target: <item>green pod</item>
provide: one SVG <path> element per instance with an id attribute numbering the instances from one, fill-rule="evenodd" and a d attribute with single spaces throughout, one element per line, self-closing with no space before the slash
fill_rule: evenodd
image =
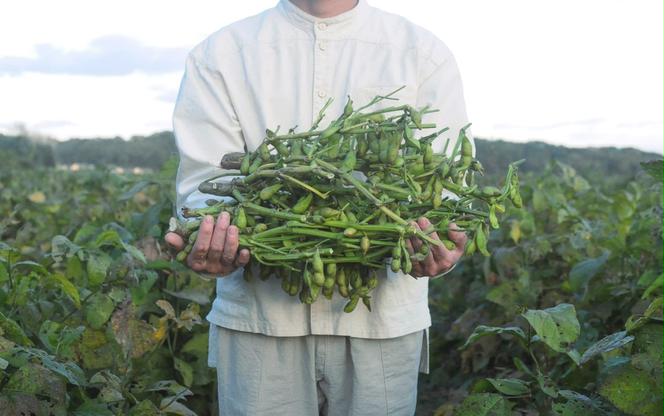
<path id="1" fill-rule="evenodd" d="M 348 210 L 349 211 L 345 211 L 346 217 L 347 215 L 348 222 L 355 223 L 359 222 L 358 221 L 358 219 L 356 216 L 352 211 Z"/>
<path id="2" fill-rule="evenodd" d="M 466 243 L 464 251 L 464 255 L 467 256 L 472 256 L 475 252 L 477 248 L 477 246 L 474 238 L 469 238 Z"/>
<path id="3" fill-rule="evenodd" d="M 494 186 L 484 186 L 481 191 L 482 196 L 486 198 L 495 197 L 499 197 L 502 193 L 502 191 L 498 188 Z"/>
<path id="4" fill-rule="evenodd" d="M 342 128 L 341 124 L 334 123 L 329 126 L 320 134 L 319 139 L 320 140 L 324 140 L 329 138 L 335 134 Z"/>
<path id="5" fill-rule="evenodd" d="M 253 233 L 256 234 L 266 231 L 268 228 L 267 224 L 263 223 L 257 223 L 253 228 Z"/>
<path id="6" fill-rule="evenodd" d="M 313 270 L 315 273 L 319 273 L 324 276 L 324 265 L 320 256 L 320 252 L 317 248 L 313 256 L 312 262 L 312 266 Z"/>
<path id="7" fill-rule="evenodd" d="M 300 290 L 300 285 L 301 287 L 302 280 L 299 274 L 293 273 L 291 276 L 289 288 L 289 292 L 288 292 L 290 296 L 294 296 L 297 295 Z"/>
<path id="8" fill-rule="evenodd" d="M 327 207 L 323 207 L 318 210 L 319 215 L 323 216 L 325 218 L 330 218 L 337 217 L 340 215 L 340 211 L 332 208 Z"/>
<path id="9" fill-rule="evenodd" d="M 313 286 L 313 282 L 312 280 L 313 278 L 311 270 L 307 267 L 305 265 L 302 275 L 303 286 L 306 288 Z"/>
<path id="10" fill-rule="evenodd" d="M 260 159 L 261 159 L 266 162 L 270 160 L 270 154 L 267 143 L 263 142 L 259 147 L 258 152 L 259 150 Z"/>
<path id="11" fill-rule="evenodd" d="M 290 150 L 289 148 L 284 141 L 276 141 L 273 145 L 281 157 L 286 158 L 291 155 L 290 154 Z"/>
<path id="12" fill-rule="evenodd" d="M 332 299 L 334 292 L 333 287 L 327 288 L 329 287 L 323 286 L 322 291 L 323 296 L 327 299 L 330 300 Z"/>
<path id="13" fill-rule="evenodd" d="M 307 193 L 299 199 L 296 203 L 292 208 L 291 211 L 296 214 L 301 214 L 307 211 L 313 200 L 313 193 Z"/>
<path id="14" fill-rule="evenodd" d="M 327 263 L 325 266 L 325 271 L 326 279 L 330 277 L 333 281 L 336 279 L 337 271 L 337 264 L 335 263 Z"/>
<path id="15" fill-rule="evenodd" d="M 362 301 L 366 308 L 371 312 L 371 303 L 370 301 L 371 297 L 369 296 L 362 296 Z"/>
<path id="16" fill-rule="evenodd" d="M 237 210 L 234 220 L 235 225 L 241 230 L 246 228 L 248 223 L 247 216 L 245 212 L 244 208 L 240 207 Z"/>
<path id="17" fill-rule="evenodd" d="M 324 273 L 314 270 L 311 277 L 311 281 L 313 286 L 321 287 L 324 285 L 326 278 Z"/>
<path id="18" fill-rule="evenodd" d="M 353 112 L 352 101 L 349 95 L 346 105 L 344 106 L 343 113 L 343 118 L 346 118 L 350 116 Z"/>
<path id="19" fill-rule="evenodd" d="M 269 279 L 273 272 L 272 268 L 267 266 L 263 266 L 259 268 L 259 278 L 263 281 L 265 281 Z"/>
<path id="20" fill-rule="evenodd" d="M 427 143 L 423 145 L 422 154 L 422 160 L 424 165 L 427 166 L 431 164 L 433 160 L 433 153 L 434 155 L 433 149 L 431 143 Z"/>
<path id="21" fill-rule="evenodd" d="M 345 229 L 344 229 L 343 233 L 345 237 L 352 237 L 357 234 L 357 229 L 350 227 Z"/>
<path id="22" fill-rule="evenodd" d="M 340 167 L 340 169 L 344 172 L 349 172 L 354 170 L 356 165 L 357 159 L 356 152 L 355 150 L 351 148 L 346 155 Z"/>
<path id="23" fill-rule="evenodd" d="M 435 175 L 431 175 L 423 191 L 420 196 L 421 200 L 424 201 L 430 200 L 432 196 L 433 190 L 433 186 L 435 179 L 436 181 L 436 177 Z"/>
<path id="24" fill-rule="evenodd" d="M 367 142 L 369 149 L 373 154 L 378 155 L 379 155 L 380 151 L 380 144 L 379 137 L 374 131 L 370 131 L 372 132 L 367 133 Z"/>
<path id="25" fill-rule="evenodd" d="M 433 192 L 432 199 L 432 205 L 434 209 L 435 209 L 439 208 L 442 204 L 442 194 L 438 192 Z"/>
<path id="26" fill-rule="evenodd" d="M 401 137 L 397 133 L 395 134 L 388 135 L 389 139 L 388 148 L 385 162 L 391 165 L 394 165 L 399 155 L 401 141 Z"/>
<path id="27" fill-rule="evenodd" d="M 358 136 L 357 141 L 357 156 L 361 158 L 365 156 L 369 148 L 367 138 L 363 134 Z"/>
<path id="28" fill-rule="evenodd" d="M 445 239 L 443 239 L 441 240 L 446 249 L 450 250 L 454 250 L 456 249 L 456 245 L 453 241 Z"/>
<path id="29" fill-rule="evenodd" d="M 291 274 L 293 273 L 289 273 L 289 275 L 281 279 L 281 288 L 285 293 L 290 294 L 290 286 Z"/>
<path id="30" fill-rule="evenodd" d="M 246 153 L 242 159 L 240 167 L 240 173 L 245 176 L 249 174 L 249 170 L 251 165 L 252 157 L 252 153 Z"/>
<path id="31" fill-rule="evenodd" d="M 259 198 L 262 200 L 268 200 L 272 198 L 283 186 L 283 184 L 279 183 L 267 187 L 262 189 L 259 194 Z"/>
<path id="32" fill-rule="evenodd" d="M 360 242 L 360 246 L 362 251 L 362 253 L 366 255 L 370 247 L 370 240 L 367 235 L 364 235 L 361 240 Z"/>
<path id="33" fill-rule="evenodd" d="M 256 157 L 253 161 L 249 168 L 248 173 L 248 174 L 252 174 L 255 173 L 262 164 L 263 161 L 261 157 Z"/>
<path id="34" fill-rule="evenodd" d="M 402 262 L 401 266 L 402 270 L 405 274 L 409 274 L 412 270 L 412 261 L 410 257 L 410 255 L 404 247 L 404 251 L 401 262 Z"/>
<path id="35" fill-rule="evenodd" d="M 489 208 L 489 218 L 491 226 L 495 229 L 499 229 L 499 224 L 496 213 L 496 204 L 492 204 Z"/>
<path id="36" fill-rule="evenodd" d="M 352 288 L 355 289 L 362 287 L 363 283 L 361 275 L 359 271 L 356 267 L 352 267 L 350 273 L 350 283 Z"/>
<path id="37" fill-rule="evenodd" d="M 348 303 L 345 305 L 344 310 L 345 313 L 351 313 L 356 307 L 359 300 L 359 296 L 357 295 L 352 295 Z"/>
<path id="38" fill-rule="evenodd" d="M 401 268 L 401 259 L 399 258 L 393 258 L 391 262 L 391 270 L 395 273 L 397 273 Z"/>
<path id="39" fill-rule="evenodd" d="M 487 248 L 487 237 L 484 231 L 483 222 L 477 226 L 474 239 L 478 250 L 485 256 L 491 256 Z"/>
<path id="40" fill-rule="evenodd" d="M 422 129 L 422 114 L 414 108 L 409 106 L 408 111 L 411 118 L 411 119 L 418 129 Z"/>
<path id="41" fill-rule="evenodd" d="M 369 275 L 369 277 L 367 281 L 367 287 L 371 290 L 378 286 L 378 276 L 376 271 L 372 270 Z"/>
<path id="42" fill-rule="evenodd" d="M 291 157 L 298 157 L 303 155 L 302 143 L 302 139 L 290 139 L 289 142 L 290 149 L 290 153 Z"/>

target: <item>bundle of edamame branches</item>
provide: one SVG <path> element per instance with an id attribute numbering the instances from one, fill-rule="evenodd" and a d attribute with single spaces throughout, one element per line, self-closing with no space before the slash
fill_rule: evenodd
<path id="1" fill-rule="evenodd" d="M 444 239 L 451 223 L 469 235 L 464 254 L 469 255 L 477 251 L 488 256 L 487 241 L 490 229 L 499 227 L 498 214 L 504 212 L 506 200 L 521 208 L 516 162 L 509 164 L 503 187 L 475 185 L 474 176 L 483 174 L 482 164 L 473 157 L 473 149 L 464 126 L 450 152 L 448 138 L 441 153 L 434 153 L 432 142 L 448 129 L 437 130 L 435 125 L 422 122 L 423 115 L 435 111 L 427 108 L 417 109 L 409 105 L 396 105 L 372 111 L 370 107 L 382 100 L 393 100 L 394 92 L 384 96 L 378 96 L 362 107 L 354 109 L 350 96 L 341 115 L 324 128 L 319 127 L 330 101 L 325 105 L 308 131 L 296 133 L 293 128 L 286 134 L 267 130 L 265 139 L 255 152 L 224 154 L 221 163 L 225 173 L 200 184 L 199 191 L 212 195 L 233 197 L 223 202 L 210 200 L 207 207 L 195 209 L 184 208 L 182 213 L 189 221 L 171 220 L 171 230 L 183 236 L 189 244 L 176 257 L 183 262 L 194 245 L 201 217 L 228 211 L 240 232 L 240 247 L 251 250 L 252 262 L 260 263 L 260 278 L 279 277 L 283 291 L 310 305 L 322 295 L 330 300 L 335 292 L 348 299 L 344 311 L 352 312 L 360 300 L 370 309 L 370 292 L 380 283 L 376 271 L 388 267 L 394 272 L 411 273 L 413 261 L 421 261 L 427 256 L 432 245 L 443 245 L 453 250 L 454 242 Z M 423 243 L 418 251 L 412 255 L 406 250 L 405 239 L 418 237 Z M 431 229 L 421 230 L 413 224 L 419 217 L 426 217 L 432 224 Z M 244 278 L 251 279 L 251 266 L 246 265 Z M 451 191 L 457 198 L 443 197 L 443 190 Z M 440 240 L 429 237 L 434 230 L 441 236 Z M 236 176 L 231 181 L 223 181 L 222 176 Z"/>

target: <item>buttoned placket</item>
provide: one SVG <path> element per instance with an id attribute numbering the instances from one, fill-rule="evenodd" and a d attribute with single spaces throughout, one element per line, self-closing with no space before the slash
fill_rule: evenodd
<path id="1" fill-rule="evenodd" d="M 314 62 L 313 108 L 312 115 L 315 120 L 328 99 L 329 93 L 332 83 L 330 76 L 332 72 L 330 69 L 332 64 L 329 54 L 330 54 L 328 46 L 331 37 L 330 32 L 334 27 L 323 21 L 318 21 L 313 23 L 314 42 L 313 46 Z M 310 327 L 312 334 L 324 334 L 330 331 L 331 323 L 327 321 L 331 315 L 331 302 L 314 302 L 310 307 Z"/>

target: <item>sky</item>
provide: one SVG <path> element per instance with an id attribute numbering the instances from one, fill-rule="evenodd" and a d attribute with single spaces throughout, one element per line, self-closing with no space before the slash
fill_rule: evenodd
<path id="1" fill-rule="evenodd" d="M 568 0 L 546 1 L 520 0 L 368 0 L 370 5 L 401 15 L 434 33 L 453 51 L 461 71 L 469 117 L 476 137 L 524 142 L 534 140 L 574 147 L 617 146 L 663 153 L 663 2 L 659 0 Z M 74 137 L 103 137 L 145 135 L 171 128 L 171 117 L 187 51 L 214 31 L 237 20 L 274 6 L 278 0 L 231 1 L 227 0 L 115 0 L 111 1 L 67 0 L 21 0 L 4 5 L 0 40 L 0 132 L 9 133 L 24 129 L 32 133 L 63 140 Z"/>

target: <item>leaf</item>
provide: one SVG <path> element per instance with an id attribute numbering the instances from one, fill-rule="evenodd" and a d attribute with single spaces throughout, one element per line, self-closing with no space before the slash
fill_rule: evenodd
<path id="1" fill-rule="evenodd" d="M 174 319 L 175 317 L 175 311 L 172 305 L 168 301 L 161 299 L 155 302 L 165 313 L 165 317 L 168 319 Z"/>
<path id="2" fill-rule="evenodd" d="M 86 303 L 84 310 L 85 319 L 93 329 L 99 329 L 108 321 L 115 307 L 113 300 L 108 295 L 98 292 L 91 296 Z"/>
<path id="3" fill-rule="evenodd" d="M 198 416 L 197 414 L 183 404 L 174 400 L 175 399 L 171 397 L 167 397 L 162 399 L 160 407 L 161 411 L 167 413 L 171 413 L 182 416 Z"/>
<path id="4" fill-rule="evenodd" d="M 654 178 L 657 182 L 661 183 L 663 179 L 663 160 L 652 160 L 644 162 L 639 162 L 644 171 Z"/>
<path id="5" fill-rule="evenodd" d="M 158 416 L 162 415 L 158 408 L 149 400 L 145 399 L 129 410 L 128 416 Z"/>
<path id="6" fill-rule="evenodd" d="M 200 288 L 186 288 L 180 291 L 171 291 L 167 289 L 163 289 L 163 293 L 164 292 L 173 296 L 177 298 L 188 300 L 196 303 L 202 305 L 206 305 L 210 303 L 210 299 L 209 292 Z"/>
<path id="7" fill-rule="evenodd" d="M 464 349 L 482 337 L 489 335 L 506 334 L 515 336 L 523 342 L 527 341 L 527 337 L 521 328 L 517 327 L 491 327 L 482 325 L 478 325 L 475 329 L 471 335 L 469 336 L 464 345 L 458 349 Z"/>
<path id="8" fill-rule="evenodd" d="M 45 202 L 46 200 L 46 196 L 43 192 L 39 191 L 38 191 L 31 193 L 28 197 L 29 200 L 34 203 L 40 204 Z"/>
<path id="9" fill-rule="evenodd" d="M 59 273 L 56 273 L 51 275 L 52 278 L 62 290 L 74 303 L 77 308 L 80 308 L 80 295 L 78 290 L 76 286 L 72 283 L 63 275 Z"/>
<path id="10" fill-rule="evenodd" d="M 558 388 L 554 382 L 548 377 L 539 373 L 536 378 L 541 391 L 547 395 L 553 398 L 557 398 L 559 394 Z"/>
<path id="11" fill-rule="evenodd" d="M 530 324 L 544 343 L 557 352 L 565 352 L 568 348 L 578 337 L 580 333 L 580 326 L 576 316 L 576 312 L 574 306 L 570 304 L 560 304 L 554 307 L 542 310 L 528 310 L 522 315 Z"/>
<path id="12" fill-rule="evenodd" d="M 657 416 L 662 415 L 662 395 L 652 378 L 645 372 L 637 369 L 629 365 L 623 365 L 610 372 L 610 373 L 599 386 L 598 393 L 609 401 L 620 410 L 630 415 Z"/>
<path id="13" fill-rule="evenodd" d="M 661 317 L 662 313 L 661 311 L 664 299 L 661 295 L 660 297 L 654 299 L 646 309 L 642 315 L 633 315 L 628 318 L 625 324 L 626 330 L 631 333 L 649 322 L 652 316 L 656 314 Z"/>
<path id="14" fill-rule="evenodd" d="M 660 288 L 664 285 L 664 273 L 662 274 L 661 274 L 647 287 L 642 296 L 642 299 L 646 299 L 656 290 Z"/>
<path id="15" fill-rule="evenodd" d="M 519 379 L 513 378 L 508 379 L 500 378 L 502 379 L 486 378 L 493 386 L 497 390 L 501 393 L 505 395 L 512 396 L 519 396 L 529 394 L 530 390 L 527 383 Z"/>
<path id="16" fill-rule="evenodd" d="M 124 352 L 134 358 L 139 358 L 144 354 L 155 346 L 156 342 L 153 336 L 156 330 L 151 325 L 144 321 L 135 318 L 131 303 L 127 302 L 115 311 L 111 318 L 111 328 L 117 341 L 121 346 Z"/>
<path id="17" fill-rule="evenodd" d="M 181 359 L 174 357 L 174 365 L 175 369 L 179 372 L 182 377 L 184 385 L 191 388 L 193 381 L 193 368 L 188 363 Z"/>
<path id="18" fill-rule="evenodd" d="M 635 337 L 631 336 L 627 336 L 627 331 L 621 331 L 605 337 L 589 347 L 583 354 L 580 359 L 579 364 L 584 364 L 594 357 L 598 355 L 621 347 L 632 341 Z"/>
<path id="19" fill-rule="evenodd" d="M 88 282 L 91 287 L 96 287 L 103 283 L 106 278 L 107 272 L 112 262 L 112 258 L 107 254 L 103 252 L 96 253 L 90 253 L 87 262 L 87 266 Z"/>
<path id="20" fill-rule="evenodd" d="M 9 363 L 8 361 L 3 358 L 0 357 L 0 370 L 4 370 L 8 367 Z"/>
<path id="21" fill-rule="evenodd" d="M 81 248 L 81 247 L 73 243 L 66 237 L 62 235 L 57 235 L 52 238 L 51 243 L 51 255 L 53 259 L 57 262 L 62 262 L 65 257 L 71 257 L 77 253 Z"/>
<path id="22" fill-rule="evenodd" d="M 28 338 L 23 330 L 17 322 L 7 317 L 0 311 L 0 334 L 9 340 L 21 345 L 25 346 L 29 346 L 33 345 L 29 338 Z"/>
<path id="23" fill-rule="evenodd" d="M 96 400 L 91 400 L 85 402 L 74 411 L 73 416 L 114 416 L 113 412 L 109 410 L 107 405 Z"/>
<path id="24" fill-rule="evenodd" d="M 135 183 L 130 189 L 120 195 L 118 198 L 121 201 L 125 201 L 131 198 L 136 194 L 141 191 L 152 183 L 151 181 L 140 181 L 136 183 Z"/>
<path id="25" fill-rule="evenodd" d="M 593 258 L 582 261 L 573 266 L 569 274 L 570 285 L 573 291 L 578 292 L 586 289 L 591 279 L 599 273 L 606 263 L 609 257 L 609 252 L 605 251 L 602 255 L 596 258 Z"/>
<path id="26" fill-rule="evenodd" d="M 477 394 L 472 394 L 465 398 L 455 413 L 455 416 L 510 416 L 512 405 L 507 399 L 498 394 L 492 393 L 475 393 Z"/>

